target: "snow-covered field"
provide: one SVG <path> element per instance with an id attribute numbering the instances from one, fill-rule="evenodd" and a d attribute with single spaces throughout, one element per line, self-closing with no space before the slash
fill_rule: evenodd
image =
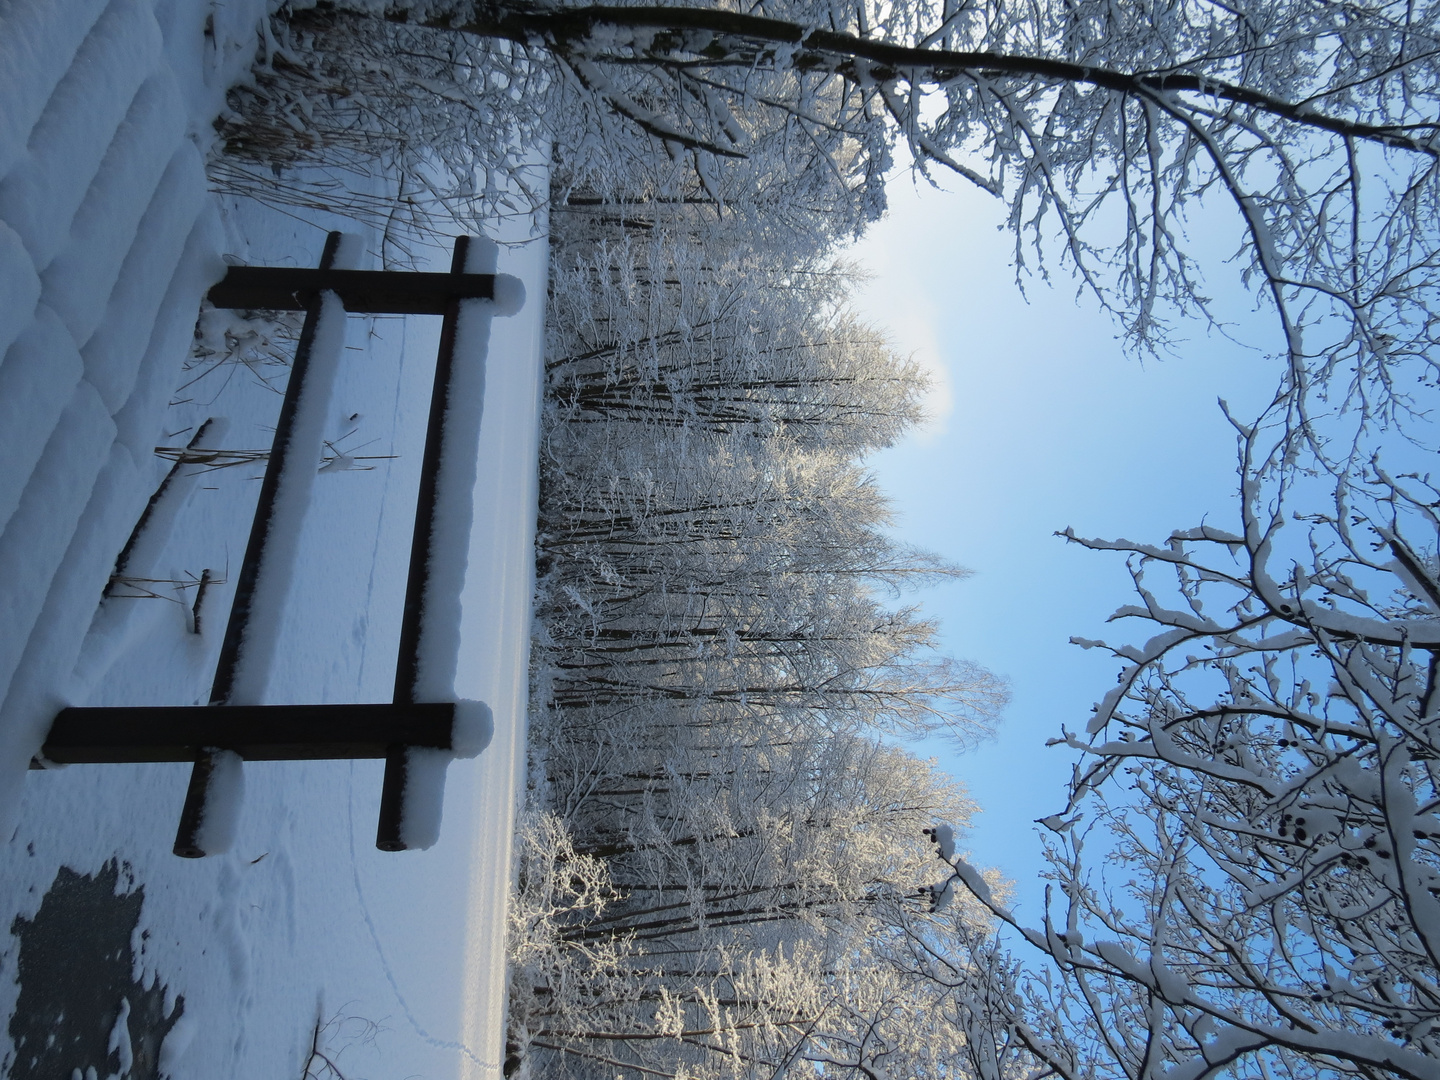
<path id="1" fill-rule="evenodd" d="M 207 701 L 232 585 L 210 587 L 192 633 L 193 582 L 204 571 L 232 583 L 242 557 L 262 463 L 181 472 L 127 570 L 157 596 L 99 601 L 117 554 L 169 465 L 153 448 L 184 445 L 206 418 L 216 417 L 203 445 L 236 451 L 268 448 L 286 372 L 254 344 L 200 359 L 189 354 L 199 300 L 230 258 L 257 265 L 315 266 L 327 228 L 356 229 L 352 222 L 286 213 L 208 193 L 201 165 L 225 88 L 246 73 L 264 4 L 208 4 L 198 0 L 0 0 L 0 697 L 0 818 L 9 841 L 0 850 L 0 915 L 12 932 L 0 954 L 0 1003 L 11 1020 L 2 1055 L 11 1076 L 147 1076 L 146 1038 L 162 1033 L 161 1072 L 176 1077 L 301 1077 L 318 1019 L 323 1045 L 350 1078 L 497 1075 L 503 1054 L 504 918 L 513 816 L 521 782 L 546 247 L 527 219 L 497 225 L 501 270 L 522 278 L 530 300 L 517 316 L 493 320 L 457 691 L 493 707 L 495 738 L 478 759 L 451 764 L 440 841 L 429 851 L 385 855 L 373 847 L 382 762 L 249 763 L 237 842 L 230 853 L 192 862 L 169 854 L 190 767 L 98 765 L 25 772 L 56 709 L 65 704 L 189 704 Z M 438 318 L 351 316 L 325 437 L 338 452 L 375 458 L 317 476 L 265 698 L 278 703 L 389 700 Z M 47 956 L 84 961 L 85 932 L 41 948 L 41 902 L 64 866 L 140 906 L 131 940 L 133 985 L 83 1021 L 103 1031 L 74 1033 L 77 1017 L 53 1018 L 50 1046 L 14 1045 L 17 1000 L 34 1010 Z"/>

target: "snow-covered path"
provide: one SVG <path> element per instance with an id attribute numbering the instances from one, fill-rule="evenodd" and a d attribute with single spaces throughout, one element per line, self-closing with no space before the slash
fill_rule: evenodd
<path id="1" fill-rule="evenodd" d="M 162 1034 L 161 1072 L 177 1077 L 299 1077 L 318 1021 L 348 1076 L 497 1076 L 503 1055 L 504 917 L 515 806 L 522 782 L 546 247 L 527 218 L 497 225 L 501 271 L 521 277 L 530 299 L 518 315 L 492 323 L 473 537 L 463 602 L 461 692 L 493 707 L 496 735 L 480 757 L 450 766 L 441 841 L 429 851 L 383 854 L 373 847 L 382 762 L 249 763 L 238 841 L 230 854 L 192 862 L 169 854 L 189 769 L 186 765 L 82 766 L 26 774 L 25 765 L 59 704 L 189 704 L 206 700 L 231 586 L 210 588 L 192 633 L 193 581 L 206 569 L 222 582 L 238 571 L 261 465 L 189 473 L 167 499 L 135 567 L 157 597 L 98 601 L 121 546 L 168 466 L 151 448 L 185 443 L 206 418 L 217 417 L 204 445 L 232 450 L 267 447 L 286 371 L 250 347 L 247 364 L 188 359 L 197 302 L 231 256 L 253 264 L 314 266 L 327 229 L 356 226 L 316 213 L 305 219 L 207 193 L 200 165 L 225 86 L 245 73 L 263 3 L 211 5 L 195 0 L 66 0 L 63 19 L 49 0 L 0 0 L 0 714 L 0 917 L 12 931 L 0 952 L 0 1005 L 11 1022 L 0 1051 L 10 1075 L 147 1075 L 143 1031 Z M 266 699 L 299 703 L 389 700 L 438 318 L 351 318 L 326 436 L 340 452 L 377 456 L 373 468 L 318 476 Z M 143 899 L 130 939 L 133 984 L 112 992 L 100 1034 L 71 1034 L 77 1018 L 54 1022 L 51 1046 L 15 1046 L 17 1001 L 35 1007 L 40 933 L 59 903 L 40 909 L 58 874 Z"/>

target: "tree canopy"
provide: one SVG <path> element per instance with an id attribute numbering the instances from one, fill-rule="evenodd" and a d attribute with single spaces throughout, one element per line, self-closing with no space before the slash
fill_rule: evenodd
<path id="1" fill-rule="evenodd" d="M 1386 423 L 1412 411 L 1414 380 L 1434 380 L 1435 296 L 1440 36 L 1435 5 L 1284 0 L 1241 5 L 1153 0 L 1118 5 L 1100 0 L 1056 4 L 769 1 L 739 12 L 714 5 L 594 5 L 360 0 L 343 6 L 509 41 L 553 59 L 565 84 L 593 105 L 585 120 L 614 145 L 649 139 L 692 163 L 699 187 L 717 203 L 745 204 L 759 164 L 807 146 L 826 167 L 810 184 L 830 215 L 853 229 L 879 212 L 893 143 L 903 138 L 921 168 L 947 168 L 1007 202 L 1019 266 L 1055 253 L 1144 346 L 1162 345 L 1177 316 L 1210 316 L 1214 276 L 1189 216 L 1202 207 L 1211 222 L 1228 205 L 1239 273 L 1260 290 L 1278 319 L 1292 432 L 1305 438 L 1310 414 L 1349 404 Z M 1325 447 L 1326 459 L 1355 450 L 1344 440 Z"/>

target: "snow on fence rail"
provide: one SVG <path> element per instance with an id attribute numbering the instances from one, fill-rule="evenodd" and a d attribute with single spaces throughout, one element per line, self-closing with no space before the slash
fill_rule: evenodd
<path id="1" fill-rule="evenodd" d="M 460 603 L 468 552 L 490 318 L 519 311 L 525 290 L 517 279 L 495 273 L 498 247 L 486 239 L 458 237 L 449 274 L 367 271 L 341 265 L 356 260 L 360 246 L 341 233 L 330 233 L 318 270 L 234 266 L 208 295 L 216 307 L 304 310 L 306 314 L 207 706 L 65 708 L 57 714 L 34 767 L 54 764 L 191 760 L 195 763 L 174 847 L 177 856 L 200 857 L 227 849 L 243 788 L 242 759 L 267 760 L 384 757 L 386 762 L 376 846 L 388 851 L 430 847 L 438 837 L 445 767 L 452 758 L 475 756 L 490 739 L 490 713 L 483 703 L 456 701 Z M 440 314 L 444 317 L 429 416 L 400 636 L 393 701 L 389 704 L 320 705 L 262 704 L 277 644 L 280 609 L 292 579 L 301 529 L 323 443 L 323 425 L 343 347 L 343 322 L 347 313 Z"/>

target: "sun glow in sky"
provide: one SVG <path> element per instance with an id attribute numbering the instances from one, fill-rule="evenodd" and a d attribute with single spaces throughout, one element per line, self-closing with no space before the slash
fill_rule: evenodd
<path id="1" fill-rule="evenodd" d="M 1223 396 L 1242 419 L 1256 416 L 1273 391 L 1278 368 L 1259 351 L 1209 333 L 1205 326 L 1181 327 L 1174 353 L 1160 360 L 1125 355 L 1116 324 L 1057 267 L 1052 284 L 1028 279 L 1028 304 L 1014 282 L 1012 244 L 998 203 L 952 182 L 941 192 L 901 174 L 890 185 L 891 212 L 847 255 L 874 275 L 856 302 L 861 314 L 937 372 L 931 424 L 869 461 L 895 505 L 899 537 L 974 570 L 974 578 L 921 592 L 912 599 L 941 619 L 945 648 L 1010 678 L 1013 700 L 996 739 L 959 754 L 937 739 L 921 748 L 964 782 L 982 809 L 968 841 L 975 862 L 996 867 L 1015 882 L 1022 918 L 1038 916 L 1043 865 L 1033 820 L 1062 809 L 1074 752 L 1044 745 L 1064 727 L 1079 732 L 1120 668 L 1114 657 L 1067 644 L 1071 635 L 1135 643 L 1144 630 L 1104 620 L 1132 595 L 1121 558 L 1084 551 L 1052 535 L 1068 525 L 1081 535 L 1161 541 L 1174 529 L 1234 520 L 1235 436 L 1216 403 Z M 1267 325 L 1240 291 L 1233 267 L 1219 263 L 1210 277 L 1251 339 L 1261 341 Z M 1225 208 L 1190 229 L 1225 232 Z"/>

